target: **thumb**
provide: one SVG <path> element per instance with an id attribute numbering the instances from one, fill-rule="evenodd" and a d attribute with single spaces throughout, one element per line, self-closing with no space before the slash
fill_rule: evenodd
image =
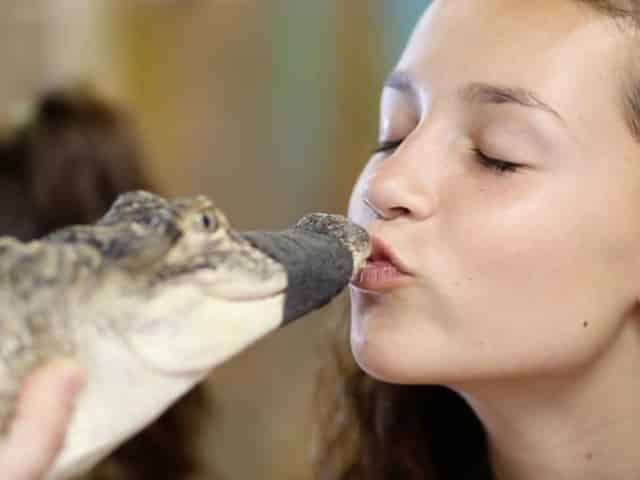
<path id="1" fill-rule="evenodd" d="M 73 411 L 74 401 L 84 382 L 84 372 L 76 363 L 68 359 L 56 359 L 39 368 L 27 377 L 19 395 L 15 416 L 7 438 L 0 446 L 0 470 L 2 477 L 14 480 L 40 480 L 44 477 L 62 449 L 67 428 Z"/>

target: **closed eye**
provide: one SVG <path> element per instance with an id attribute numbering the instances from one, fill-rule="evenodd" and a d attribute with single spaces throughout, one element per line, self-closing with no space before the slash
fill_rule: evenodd
<path id="1" fill-rule="evenodd" d="M 472 149 L 473 152 L 478 162 L 485 168 L 496 171 L 498 173 L 503 173 L 514 172 L 524 167 L 523 165 L 518 164 L 498 159 L 485 155 L 481 150 L 477 149 Z"/>
<path id="2" fill-rule="evenodd" d="M 478 162 L 484 167 L 499 173 L 515 172 L 524 167 L 523 165 L 510 162 L 491 157 L 485 154 L 480 149 L 472 149 L 473 152 Z M 383 142 L 371 152 L 373 155 L 378 154 L 388 154 L 392 153 L 403 143 L 404 139 L 398 139 L 400 140 L 387 141 Z"/>

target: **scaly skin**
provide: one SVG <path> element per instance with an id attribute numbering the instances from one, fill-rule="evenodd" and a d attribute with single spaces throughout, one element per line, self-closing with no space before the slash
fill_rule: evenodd
<path id="1" fill-rule="evenodd" d="M 258 232 L 253 241 L 231 229 L 225 216 L 204 197 L 169 201 L 146 192 L 131 192 L 120 197 L 106 215 L 95 225 L 69 227 L 35 242 L 22 243 L 10 238 L 0 238 L 0 367 L 0 432 L 5 432 L 14 410 L 16 395 L 25 376 L 43 362 L 60 355 L 74 357 L 87 371 L 87 384 L 78 401 L 64 450 L 49 478 L 61 479 L 82 473 L 151 421 L 215 367 L 282 324 L 286 303 L 295 307 L 287 320 L 298 317 L 327 302 L 343 288 L 369 254 L 368 237 L 363 230 L 339 216 L 320 214 L 305 217 L 294 229 L 269 235 L 277 253 L 261 251 Z M 309 278 L 309 289 L 326 289 L 325 293 L 288 288 L 288 277 L 295 269 L 295 275 Z M 320 254 L 336 260 L 305 271 L 305 263 Z M 334 268 L 345 273 L 341 276 L 323 275 Z M 290 250 L 298 264 L 287 263 Z M 313 284 L 315 274 L 320 281 Z"/>

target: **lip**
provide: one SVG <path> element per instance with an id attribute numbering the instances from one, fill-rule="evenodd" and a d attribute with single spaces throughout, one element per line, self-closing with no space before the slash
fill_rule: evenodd
<path id="1" fill-rule="evenodd" d="M 364 266 L 362 267 L 357 276 L 350 284 L 357 289 L 374 292 L 385 292 L 401 286 L 406 283 L 412 275 L 388 244 L 379 237 L 370 233 L 371 247 L 371 253 Z"/>

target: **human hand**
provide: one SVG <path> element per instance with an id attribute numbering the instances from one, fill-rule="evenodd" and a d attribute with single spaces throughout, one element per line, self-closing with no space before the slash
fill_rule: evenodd
<path id="1" fill-rule="evenodd" d="M 37 370 L 28 377 L 21 390 L 16 413 L 7 438 L 0 442 L 0 477 L 9 480 L 43 480 L 64 445 L 65 433 L 73 411 L 74 401 L 84 382 L 84 374 L 80 367 L 68 360 L 55 360 Z"/>

